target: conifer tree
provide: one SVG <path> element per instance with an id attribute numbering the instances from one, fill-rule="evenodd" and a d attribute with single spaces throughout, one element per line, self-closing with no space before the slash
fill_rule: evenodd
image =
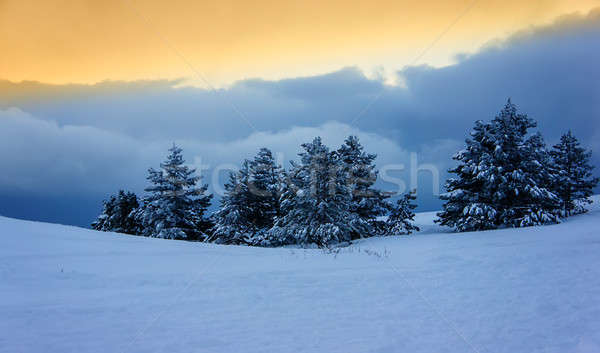
<path id="1" fill-rule="evenodd" d="M 591 203 L 590 197 L 593 193 L 593 189 L 597 186 L 599 179 L 592 176 L 592 171 L 594 167 L 590 164 L 591 151 L 587 151 L 580 146 L 580 141 L 569 131 L 562 135 L 559 143 L 555 145 L 550 153 L 557 171 L 557 177 L 554 183 L 553 190 L 560 197 L 562 214 L 566 217 L 574 214 L 586 212 L 585 205 Z"/>
<path id="2" fill-rule="evenodd" d="M 454 160 L 458 161 L 458 165 L 449 171 L 457 176 L 447 180 L 445 187 L 447 192 L 439 196 L 446 202 L 443 206 L 443 211 L 439 213 L 436 222 L 446 226 L 452 227 L 459 231 L 476 231 L 496 228 L 498 223 L 498 211 L 493 201 L 492 193 L 486 184 L 489 179 L 493 181 L 495 177 L 492 173 L 492 167 L 489 152 L 494 150 L 493 133 L 491 125 L 482 121 L 476 121 L 470 138 L 466 139 L 466 148 L 453 155 Z"/>
<path id="3" fill-rule="evenodd" d="M 204 215 L 213 194 L 207 194 L 207 185 L 197 187 L 196 185 L 200 178 L 194 175 L 196 171 L 185 166 L 181 148 L 174 145 L 169 149 L 170 153 L 166 161 L 160 164 L 161 169 L 157 170 L 152 168 L 149 169 L 148 179 L 152 185 L 144 190 L 151 194 L 145 197 L 143 205 L 135 215 L 142 226 L 143 235 L 164 238 L 194 240 L 203 240 L 206 236 L 204 229 L 199 228 L 199 225 L 208 223 Z"/>
<path id="4" fill-rule="evenodd" d="M 262 147 L 252 161 L 244 160 L 241 170 L 230 174 L 229 181 L 225 186 L 226 193 L 221 200 L 221 207 L 215 214 L 215 226 L 213 230 L 213 238 L 215 242 L 233 244 L 269 245 L 264 236 L 265 231 L 271 228 L 279 211 L 279 198 L 282 170 L 275 162 L 270 150 Z"/>
<path id="5" fill-rule="evenodd" d="M 279 212 L 279 199 L 281 188 L 282 168 L 276 164 L 271 151 L 266 148 L 261 148 L 258 153 L 250 163 L 249 170 L 250 175 L 248 189 L 251 194 L 251 201 L 254 214 L 251 216 L 256 227 L 260 229 L 267 229 L 272 227 L 275 219 Z"/>
<path id="6" fill-rule="evenodd" d="M 413 190 L 405 194 L 397 200 L 396 204 L 392 209 L 386 223 L 387 225 L 387 234 L 392 235 L 410 234 L 414 231 L 420 231 L 419 227 L 413 224 L 415 215 L 414 210 L 417 206 L 414 202 L 416 199 L 416 190 Z"/>
<path id="7" fill-rule="evenodd" d="M 137 230 L 137 227 L 133 213 L 139 206 L 137 196 L 132 192 L 126 192 L 120 189 L 117 195 L 111 195 L 109 199 L 103 202 L 103 211 L 96 221 L 92 223 L 91 228 L 102 231 L 109 231 L 130 234 L 136 234 Z"/>
<path id="8" fill-rule="evenodd" d="M 390 197 L 390 193 L 385 193 L 375 188 L 374 185 L 377 180 L 378 172 L 374 163 L 376 155 L 365 152 L 363 147 L 356 136 L 349 136 L 344 143 L 337 151 L 337 157 L 341 160 L 347 180 L 346 182 L 352 193 L 352 201 L 350 207 L 350 211 L 358 216 L 356 224 L 352 225 L 356 232 L 352 234 L 353 239 L 371 236 L 385 232 L 385 222 L 378 221 L 377 217 L 385 215 L 392 207 L 386 200 Z"/>
<path id="9" fill-rule="evenodd" d="M 502 226 L 518 227 L 559 222 L 555 207 L 559 199 L 549 189 L 544 178 L 549 177 L 539 171 L 550 171 L 550 167 L 542 164 L 547 161 L 540 136 L 527 139 L 528 130 L 536 126 L 535 121 L 524 114 L 518 113 L 516 106 L 509 100 L 497 116 L 489 123 L 477 122 L 465 149 L 453 157 L 460 164 L 449 172 L 457 174 L 457 178 L 450 178 L 446 184 L 447 193 L 441 195 L 441 199 L 446 201 L 443 211 L 438 214 L 438 222 L 455 228 L 460 231 L 492 229 Z"/>
<path id="10" fill-rule="evenodd" d="M 117 202 L 115 195 L 111 195 L 108 200 L 103 200 L 103 208 L 102 213 L 98 216 L 96 220 L 93 221 L 91 225 L 92 229 L 102 231 L 110 231 L 109 222 L 110 218 L 115 214 L 115 206 Z"/>
<path id="11" fill-rule="evenodd" d="M 355 226 L 358 222 L 350 211 L 350 205 L 352 198 L 351 192 L 346 184 L 346 178 L 343 165 L 337 156 L 322 144 L 321 138 L 317 137 L 310 143 L 306 143 L 302 145 L 304 152 L 298 154 L 301 158 L 299 163 L 293 163 L 287 178 L 287 185 L 282 196 L 281 209 L 282 216 L 278 218 L 268 234 L 273 244 L 299 244 L 303 245 L 314 244 L 322 246 L 338 242 L 351 240 L 351 234 L 356 231 Z"/>
<path id="12" fill-rule="evenodd" d="M 229 180 L 225 185 L 225 194 L 220 201 L 220 209 L 214 214 L 215 223 L 212 234 L 211 240 L 224 244 L 248 244 L 252 242 L 252 236 L 257 230 L 252 219 L 254 213 L 251 203 L 251 194 L 248 188 L 250 174 L 249 167 L 249 161 L 245 160 L 239 170 L 235 172 L 230 172 L 229 176 Z"/>
<path id="13" fill-rule="evenodd" d="M 554 185 L 557 171 L 553 164 L 542 135 L 538 132 L 530 136 L 526 141 L 523 151 L 524 156 L 521 163 L 520 167 L 530 179 L 529 192 L 522 195 L 521 203 L 527 207 L 527 211 L 519 220 L 519 226 L 532 226 L 541 224 L 554 223 L 559 222 L 560 212 L 559 207 L 560 205 L 558 196 L 552 190 L 552 186 Z"/>
<path id="14" fill-rule="evenodd" d="M 499 221 L 501 225 L 516 227 L 528 226 L 552 223 L 557 223 L 559 219 L 557 212 L 558 197 L 552 193 L 545 181 L 548 170 L 547 162 L 545 147 L 541 134 L 526 140 L 528 129 L 536 127 L 536 122 L 525 114 L 518 114 L 516 106 L 509 100 L 498 116 L 491 121 L 494 131 L 495 146 L 492 156 L 493 168 L 497 176 L 489 186 L 494 191 L 493 200 L 500 208 Z"/>

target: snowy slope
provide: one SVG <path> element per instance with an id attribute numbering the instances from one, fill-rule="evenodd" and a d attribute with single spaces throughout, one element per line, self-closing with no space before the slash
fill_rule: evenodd
<path id="1" fill-rule="evenodd" d="M 96 232 L 73 227 L 0 218 L 0 352 L 422 352 L 600 352 L 600 210 L 596 209 L 559 225 L 524 229 L 452 234 L 432 224 L 433 213 L 417 215 L 424 232 L 411 236 L 367 239 L 335 253 L 298 249 L 267 249 L 180 242 Z"/>

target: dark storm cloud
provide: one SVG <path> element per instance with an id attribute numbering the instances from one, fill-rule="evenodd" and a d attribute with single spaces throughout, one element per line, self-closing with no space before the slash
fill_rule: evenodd
<path id="1" fill-rule="evenodd" d="M 492 45 L 471 56 L 464 58 L 456 65 L 438 69 L 415 67 L 404 69 L 401 74 L 405 79 L 412 99 L 411 104 L 413 110 L 419 112 L 420 120 L 435 122 L 441 131 L 448 132 L 455 136 L 471 124 L 474 118 L 491 118 L 506 98 L 511 97 L 522 110 L 538 120 L 540 128 L 552 141 L 569 126 L 589 144 L 598 132 L 600 112 L 600 41 L 600 12 L 594 12 L 584 19 L 572 16 L 563 18 L 551 27 L 519 33 L 506 42 Z"/>
<path id="2" fill-rule="evenodd" d="M 594 163 L 599 166 L 600 144 L 600 12 L 596 11 L 585 17 L 564 17 L 552 25 L 519 33 L 504 41 L 493 43 L 474 54 L 460 57 L 456 65 L 440 68 L 422 66 L 405 68 L 398 73 L 403 85 L 391 87 L 366 77 L 358 69 L 348 68 L 325 75 L 276 81 L 246 80 L 215 92 L 189 87 L 180 87 L 183 81 L 106 82 L 93 85 L 49 85 L 33 82 L 18 83 L 0 82 L 0 144 L 4 166 L 0 181 L 0 190 L 6 196 L 0 199 L 0 213 L 10 214 L 10 203 L 18 192 L 35 195 L 39 198 L 66 195 L 96 198 L 120 187 L 129 187 L 138 191 L 144 186 L 145 168 L 159 163 L 171 141 L 178 141 L 186 149 L 188 161 L 196 163 L 238 163 L 240 158 L 250 156 L 258 146 L 264 145 L 282 153 L 286 160 L 293 159 L 300 143 L 319 133 L 333 145 L 338 144 L 346 133 L 360 134 L 369 149 L 380 155 L 380 164 L 407 163 L 408 152 L 419 152 L 419 163 L 435 163 L 441 169 L 448 168 L 450 155 L 461 145 L 475 119 L 492 119 L 509 96 L 525 112 L 536 119 L 548 142 L 555 142 L 562 132 L 570 128 L 589 147 L 595 149 Z M 429 191 L 423 191 L 421 202 L 427 209 L 439 206 Z"/>

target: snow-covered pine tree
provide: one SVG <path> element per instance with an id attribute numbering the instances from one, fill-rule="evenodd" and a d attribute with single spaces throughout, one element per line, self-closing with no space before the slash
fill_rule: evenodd
<path id="1" fill-rule="evenodd" d="M 226 194 L 221 200 L 221 207 L 215 214 L 215 226 L 213 230 L 213 238 L 215 242 L 231 244 L 269 245 L 264 233 L 273 226 L 275 218 L 279 211 L 279 197 L 282 169 L 277 166 L 270 150 L 262 147 L 252 161 L 244 160 L 241 170 L 230 174 L 229 181 L 225 186 Z"/>
<path id="2" fill-rule="evenodd" d="M 144 198 L 143 206 L 136 213 L 136 217 L 142 225 L 143 235 L 162 238 L 196 240 L 203 240 L 206 236 L 203 229 L 199 229 L 199 223 L 207 221 L 204 216 L 206 209 L 210 204 L 211 194 L 206 194 L 207 184 L 197 188 L 196 184 L 200 178 L 194 175 L 196 171 L 184 165 L 185 161 L 182 156 L 182 149 L 174 145 L 169 149 L 170 153 L 166 161 L 160 164 L 161 169 L 157 170 L 150 168 L 148 179 L 152 185 L 144 190 L 151 194 Z"/>
<path id="3" fill-rule="evenodd" d="M 356 224 L 355 215 L 350 212 L 350 206 L 352 199 L 351 193 L 346 183 L 343 165 L 337 156 L 322 144 L 321 138 L 317 137 L 310 143 L 303 144 L 304 152 L 298 154 L 301 158 L 299 163 L 293 163 L 287 177 L 281 204 L 281 217 L 278 217 L 273 228 L 268 233 L 269 237 L 273 244 L 293 244 L 326 246 L 333 243 L 351 240 L 351 235 L 355 230 L 352 225 Z"/>
<path id="4" fill-rule="evenodd" d="M 523 150 L 524 157 L 519 168 L 524 171 L 532 181 L 527 193 L 523 195 L 522 204 L 527 207 L 523 217 L 519 221 L 519 226 L 530 226 L 551 223 L 556 223 L 560 221 L 559 198 L 552 191 L 552 186 L 556 177 L 556 170 L 552 162 L 544 140 L 541 133 L 537 132 L 529 137 L 525 142 L 525 147 Z"/>
<path id="5" fill-rule="evenodd" d="M 210 233 L 214 225 L 212 218 L 207 213 L 207 209 L 211 206 L 212 194 L 207 193 L 208 184 L 206 184 L 196 188 L 197 194 L 192 203 L 191 215 L 191 219 L 194 225 L 193 231 L 188 236 L 186 239 L 192 241 L 207 241 L 210 236 Z"/>
<path id="6" fill-rule="evenodd" d="M 387 235 L 397 235 L 410 234 L 414 231 L 420 231 L 419 227 L 413 224 L 415 215 L 414 210 L 417 206 L 414 202 L 416 199 L 416 190 L 413 190 L 405 194 L 400 198 L 397 201 L 395 205 L 392 209 L 386 223 L 387 227 Z"/>
<path id="7" fill-rule="evenodd" d="M 251 194 L 253 212 L 252 219 L 256 227 L 262 230 L 271 228 L 277 215 L 279 214 L 279 198 L 281 190 L 282 174 L 282 168 L 277 165 L 271 151 L 266 148 L 261 148 L 258 153 L 250 163 L 249 168 L 250 175 L 248 189 Z"/>
<path id="8" fill-rule="evenodd" d="M 558 195 L 561 200 L 561 204 L 562 214 L 566 217 L 574 214 L 586 212 L 585 204 L 592 201 L 588 199 L 593 193 L 593 189 L 597 186 L 599 179 L 592 176 L 592 171 L 594 168 L 590 163 L 591 151 L 587 151 L 580 146 L 580 141 L 569 131 L 562 135 L 559 143 L 554 145 L 550 153 L 557 171 L 557 176 L 553 188 L 554 192 Z"/>
<path id="9" fill-rule="evenodd" d="M 447 180 L 445 187 L 447 192 L 439 196 L 445 202 L 442 212 L 438 213 L 436 222 L 446 226 L 452 227 L 459 231 L 476 231 L 496 228 L 498 223 L 498 210 L 493 202 L 491 190 L 487 186 L 487 180 L 495 180 L 496 176 L 492 164 L 491 153 L 495 148 L 492 128 L 490 124 L 480 120 L 475 122 L 475 126 L 470 133 L 471 137 L 466 139 L 466 148 L 455 154 L 452 158 L 458 162 L 457 166 L 449 170 L 450 173 L 456 174 L 456 176 Z"/>
<path id="10" fill-rule="evenodd" d="M 438 214 L 440 224 L 454 227 L 460 231 L 492 229 L 502 226 L 518 227 L 558 222 L 555 206 L 557 198 L 544 184 L 539 172 L 544 160 L 543 153 L 539 151 L 540 138 L 526 139 L 528 130 L 536 126 L 535 121 L 524 114 L 517 113 L 517 107 L 509 100 L 497 116 L 489 124 L 478 121 L 467 142 L 467 148 L 453 157 L 460 164 L 449 172 L 457 174 L 457 178 L 450 178 L 446 184 L 447 193 L 441 195 L 441 199 L 447 201 L 442 212 Z"/>
<path id="11" fill-rule="evenodd" d="M 137 230 L 137 227 L 133 213 L 139 206 L 137 196 L 132 192 L 126 192 L 120 189 L 117 195 L 111 195 L 109 199 L 103 202 L 103 211 L 96 221 L 91 224 L 93 229 L 104 231 L 109 231 L 130 234 L 136 234 Z"/>
<path id="12" fill-rule="evenodd" d="M 225 189 L 225 194 L 220 201 L 220 208 L 214 215 L 215 224 L 213 228 L 211 239 L 217 243 L 228 244 L 247 244 L 251 242 L 252 235 L 256 230 L 251 219 L 253 212 L 250 199 L 251 195 L 248 189 L 249 175 L 249 161 L 245 160 L 239 170 L 235 172 L 230 172 L 229 177 L 229 181 L 224 185 Z"/>
<path id="13" fill-rule="evenodd" d="M 115 213 L 116 197 L 115 195 L 111 195 L 108 200 L 103 200 L 103 208 L 102 212 L 95 221 L 91 223 L 92 229 L 100 231 L 109 231 L 110 227 L 108 226 L 109 220 Z"/>
<path id="14" fill-rule="evenodd" d="M 525 114 L 519 114 L 516 107 L 509 99 L 506 105 L 492 121 L 495 143 L 495 148 L 492 154 L 493 167 L 499 177 L 488 181 L 486 186 L 492 190 L 493 202 L 500 208 L 499 219 L 500 225 L 518 227 L 555 223 L 559 221 L 556 211 L 557 197 L 549 190 L 548 185 L 544 185 L 549 166 L 546 164 L 546 157 L 545 145 L 539 134 L 530 139 L 526 139 L 529 129 L 537 126 L 536 122 Z"/>
<path id="15" fill-rule="evenodd" d="M 290 161 L 291 166 L 289 170 L 281 169 L 280 174 L 280 182 L 277 214 L 273 220 L 273 226 L 262 231 L 256 234 L 253 239 L 253 245 L 268 247 L 273 247 L 298 243 L 291 237 L 284 233 L 282 217 L 293 207 L 291 202 L 284 203 L 286 199 L 290 199 L 299 189 L 293 180 L 298 180 L 300 171 L 299 165 L 295 161 Z M 286 222 L 290 221 L 289 217 Z M 276 226 L 280 224 L 283 226 Z"/>
<path id="16" fill-rule="evenodd" d="M 353 239 L 372 236 L 378 234 L 382 234 L 386 231 L 385 222 L 379 221 L 377 217 L 385 215 L 392 207 L 387 200 L 391 195 L 373 187 L 378 178 L 378 172 L 374 163 L 377 156 L 373 154 L 366 153 L 363 147 L 356 136 L 349 136 L 344 143 L 337 151 L 337 155 L 343 164 L 347 179 L 347 184 L 352 193 L 352 201 L 350 207 L 350 211 L 358 216 L 356 224 L 351 225 L 357 231 L 351 235 Z"/>

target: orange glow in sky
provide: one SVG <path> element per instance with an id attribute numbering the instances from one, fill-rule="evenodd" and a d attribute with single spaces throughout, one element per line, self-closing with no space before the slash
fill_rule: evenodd
<path id="1" fill-rule="evenodd" d="M 472 52 L 490 40 L 501 38 L 530 26 L 548 23 L 560 15 L 576 12 L 584 13 L 600 4 L 598 0 L 567 1 L 560 0 L 508 1 L 504 0 L 384 1 L 273 1 L 261 0 L 255 1 L 123 0 L 0 0 L 0 78 L 14 81 L 33 80 L 54 83 L 90 83 L 105 80 L 125 80 L 194 77 L 196 71 L 216 86 L 251 77 L 271 79 L 318 74 L 348 66 L 358 66 L 368 74 L 392 72 L 412 63 L 438 66 L 450 64 L 457 53 Z M 423 57 L 415 60 L 424 51 Z"/>

